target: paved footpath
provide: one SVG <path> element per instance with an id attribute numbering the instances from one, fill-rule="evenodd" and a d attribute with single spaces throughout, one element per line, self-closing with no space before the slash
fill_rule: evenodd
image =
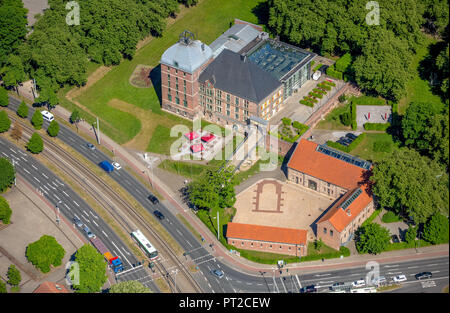
<path id="1" fill-rule="evenodd" d="M 234 268 L 246 273 L 254 275 L 258 275 L 260 271 L 264 271 L 272 269 L 275 265 L 267 265 L 255 263 L 231 253 L 226 249 L 200 220 L 195 215 L 181 199 L 179 195 L 170 188 L 155 175 L 152 180 L 152 185 L 170 204 L 174 208 L 205 238 L 206 244 L 214 243 L 212 254 Z M 449 244 L 436 246 L 420 248 L 419 253 L 414 249 L 409 249 L 386 252 L 379 255 L 362 255 L 352 256 L 341 259 L 331 259 L 323 261 L 314 261 L 302 263 L 290 264 L 287 266 L 292 274 L 328 270 L 349 267 L 363 266 L 369 261 L 377 261 L 381 263 L 386 263 L 445 256 L 449 255 Z M 146 170 L 146 164 L 135 155 L 133 155 L 126 149 L 112 140 L 102 133 L 100 137 L 102 146 L 111 151 L 125 162 L 139 175 L 145 180 L 150 179 L 142 172 Z M 83 121 L 79 123 L 79 130 L 96 140 L 95 134 L 91 125 Z M 68 121 L 71 113 L 61 106 L 57 106 L 52 112 L 56 115 Z"/>

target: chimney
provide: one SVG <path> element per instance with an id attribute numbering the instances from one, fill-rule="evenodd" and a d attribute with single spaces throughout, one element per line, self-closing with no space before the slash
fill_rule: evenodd
<path id="1" fill-rule="evenodd" d="M 351 216 L 351 213 L 349 208 L 346 212 L 348 216 Z"/>
<path id="2" fill-rule="evenodd" d="M 241 55 L 240 57 L 243 62 L 247 61 L 246 60 L 246 55 Z"/>

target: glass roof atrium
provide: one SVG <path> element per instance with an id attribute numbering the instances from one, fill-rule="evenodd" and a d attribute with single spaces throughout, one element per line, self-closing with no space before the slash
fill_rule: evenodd
<path id="1" fill-rule="evenodd" d="M 305 51 L 305 53 L 303 53 L 299 50 L 289 46 L 281 42 L 276 42 L 267 40 L 247 56 L 254 63 L 264 70 L 272 74 L 279 80 L 290 71 L 310 54 Z"/>
<path id="2" fill-rule="evenodd" d="M 355 165 L 362 168 L 368 171 L 371 167 L 371 162 L 366 161 L 345 153 L 334 149 L 329 147 L 325 145 L 319 145 L 318 144 L 317 151 L 338 159 L 339 159 L 350 164 Z"/>

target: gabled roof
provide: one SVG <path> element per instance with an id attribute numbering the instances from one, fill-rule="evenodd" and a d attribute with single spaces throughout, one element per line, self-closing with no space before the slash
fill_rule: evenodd
<path id="1" fill-rule="evenodd" d="M 297 146 L 288 163 L 288 167 L 301 172 L 346 189 L 350 190 L 358 187 L 358 183 L 363 182 L 363 176 L 366 170 L 360 167 L 317 151 L 318 145 L 317 143 L 303 139 L 301 139 Z"/>
<path id="2" fill-rule="evenodd" d="M 64 285 L 59 284 L 52 282 L 46 281 L 39 285 L 39 287 L 34 290 L 33 293 L 69 293 L 69 292 Z"/>
<path id="3" fill-rule="evenodd" d="M 227 224 L 227 238 L 244 239 L 270 242 L 291 244 L 306 245 L 307 239 L 307 230 L 265 226 L 237 223 L 231 222 Z"/>
<path id="4" fill-rule="evenodd" d="M 326 212 L 317 223 L 318 224 L 325 221 L 329 221 L 337 231 L 342 232 L 348 224 L 352 222 L 355 217 L 372 201 L 372 197 L 366 191 L 367 187 L 368 186 L 364 185 L 359 188 L 357 188 L 347 193 Z M 352 199 L 352 195 L 356 195 L 354 199 Z"/>
<path id="5" fill-rule="evenodd" d="M 281 86 L 280 82 L 267 72 L 261 69 L 247 58 L 229 50 L 225 49 L 207 67 L 200 75 L 199 80 L 202 83 L 208 81 L 212 83 L 216 88 L 252 102 L 259 103 Z"/>
<path id="6" fill-rule="evenodd" d="M 225 49 L 228 49 L 234 52 L 238 52 L 257 37 L 262 33 L 250 25 L 244 24 L 235 24 L 213 42 L 210 45 L 214 56 L 216 56 Z"/>

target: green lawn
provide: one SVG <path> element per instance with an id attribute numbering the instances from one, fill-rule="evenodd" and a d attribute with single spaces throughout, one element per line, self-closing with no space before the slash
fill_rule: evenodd
<path id="1" fill-rule="evenodd" d="M 338 130 L 351 130 L 351 126 L 346 126 L 341 123 L 340 116 L 342 114 L 350 111 L 349 104 L 339 104 L 339 106 L 334 109 L 328 114 L 326 115 L 325 119 L 319 122 L 315 128 L 317 129 Z"/>
<path id="2" fill-rule="evenodd" d="M 175 174 L 183 176 L 192 179 L 199 178 L 206 169 L 212 167 L 206 165 L 196 164 L 191 162 L 175 161 L 166 159 L 157 166 L 160 168 L 169 171 Z"/>
<path id="3" fill-rule="evenodd" d="M 352 150 L 351 154 L 361 158 L 372 162 L 376 162 L 380 160 L 387 155 L 389 155 L 396 149 L 398 149 L 398 143 L 394 142 L 394 141 L 391 135 L 386 133 L 366 133 L 365 139 L 353 150 Z M 392 148 L 390 152 L 378 152 L 374 151 L 374 144 L 378 141 L 383 141 L 389 143 Z"/>
<path id="4" fill-rule="evenodd" d="M 158 66 L 160 58 L 164 51 L 176 42 L 180 33 L 186 29 L 196 33 L 198 39 L 209 44 L 229 27 L 234 18 L 242 19 L 250 22 L 257 23 L 258 19 L 252 11 L 262 0 L 230 0 L 226 1 L 216 0 L 204 0 L 196 6 L 187 10 L 184 16 L 178 19 L 165 30 L 162 37 L 155 38 L 137 52 L 133 60 L 123 60 L 121 64 L 115 67 L 76 99 L 79 102 L 101 118 L 111 124 L 115 131 L 108 129 L 103 130 L 106 134 L 119 143 L 125 143 L 137 135 L 141 128 L 139 119 L 132 114 L 108 106 L 108 102 L 115 98 L 135 106 L 149 110 L 159 115 L 159 120 L 164 120 L 166 125 L 184 124 L 189 126 L 190 122 L 162 111 L 157 93 L 159 86 L 159 70 Z M 137 88 L 129 84 L 129 78 L 138 64 L 150 65 L 155 67 L 151 74 L 153 80 L 156 84 L 156 88 Z M 150 142 L 149 148 L 159 144 Z M 94 69 L 90 67 L 90 72 Z"/>

